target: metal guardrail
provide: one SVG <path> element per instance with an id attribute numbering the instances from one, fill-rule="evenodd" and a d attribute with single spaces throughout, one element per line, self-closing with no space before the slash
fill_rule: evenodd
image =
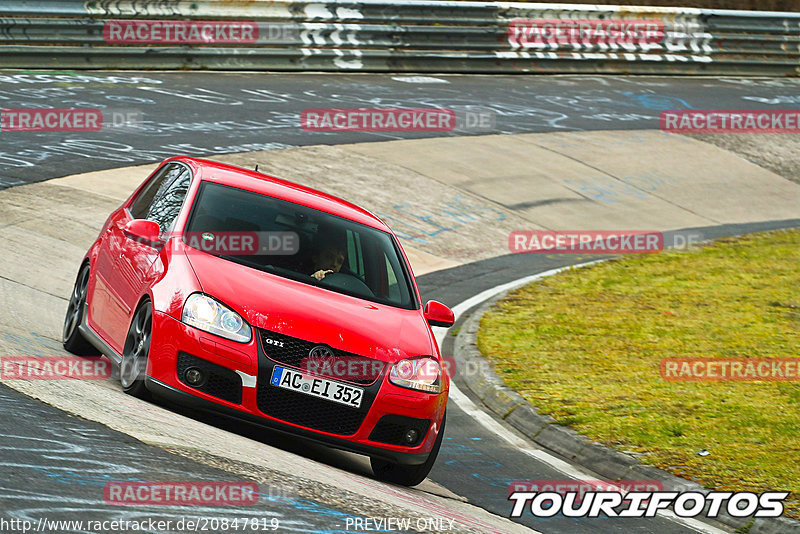
<path id="1" fill-rule="evenodd" d="M 212 69 L 512 73 L 588 73 L 800 75 L 800 13 L 759 12 L 668 8 L 554 4 L 376 0 L 356 1 L 232 0 L 223 2 L 206 0 L 3 0 L 0 4 L 0 68 Z M 231 42 L 168 43 L 157 39 L 118 41 L 109 40 L 108 26 L 127 20 L 142 25 L 155 21 L 238 21 L 250 23 L 256 38 Z M 636 31 L 648 24 L 655 28 L 648 38 Z"/>

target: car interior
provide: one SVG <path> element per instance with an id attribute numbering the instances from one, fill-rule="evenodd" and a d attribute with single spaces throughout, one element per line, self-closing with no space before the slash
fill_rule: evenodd
<path id="1" fill-rule="evenodd" d="M 294 232 L 300 245 L 293 253 L 260 251 L 255 254 L 217 254 L 227 259 L 289 278 L 355 296 L 402 307 L 413 307 L 414 301 L 396 245 L 389 234 L 324 212 L 268 196 L 210 182 L 203 182 L 186 228 L 187 233 L 201 233 L 212 239 L 206 234 L 237 232 L 252 232 L 262 236 L 272 232 Z M 311 275 L 318 270 L 329 270 L 331 266 L 315 265 L 321 251 L 330 246 L 345 256 L 339 271 L 329 272 L 319 281 Z"/>

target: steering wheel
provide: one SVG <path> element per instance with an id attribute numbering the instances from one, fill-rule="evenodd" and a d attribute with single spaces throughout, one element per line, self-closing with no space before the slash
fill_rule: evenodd
<path id="1" fill-rule="evenodd" d="M 320 282 L 322 284 L 356 294 L 374 297 L 374 293 L 370 289 L 361 279 L 354 275 L 348 273 L 339 272 L 326 275 Z"/>
<path id="2" fill-rule="evenodd" d="M 366 284 L 365 277 L 365 275 L 358 275 L 358 274 L 343 266 L 338 272 L 337 274 L 343 274 L 348 275 L 354 277 L 363 282 Z"/>

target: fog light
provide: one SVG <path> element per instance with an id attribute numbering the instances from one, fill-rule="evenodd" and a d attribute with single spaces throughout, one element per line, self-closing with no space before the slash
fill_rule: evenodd
<path id="1" fill-rule="evenodd" d="M 200 387 L 204 383 L 206 379 L 205 374 L 202 370 L 196 367 L 191 367 L 184 372 L 184 378 L 188 384 L 194 387 Z"/>
<path id="2" fill-rule="evenodd" d="M 404 439 L 406 443 L 411 444 L 416 442 L 418 438 L 419 434 L 419 432 L 415 429 L 409 429 L 405 434 Z"/>

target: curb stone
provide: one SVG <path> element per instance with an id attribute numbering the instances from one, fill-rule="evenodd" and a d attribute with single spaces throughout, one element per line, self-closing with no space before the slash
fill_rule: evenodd
<path id="1" fill-rule="evenodd" d="M 477 333 L 481 318 L 490 307 L 506 296 L 507 292 L 503 292 L 480 305 L 462 324 L 455 340 L 453 355 L 457 369 L 476 369 L 480 372 L 458 375 L 488 409 L 542 448 L 611 480 L 656 480 L 662 483 L 665 491 L 695 491 L 707 493 L 707 489 L 695 482 L 678 477 L 658 468 L 641 463 L 634 457 L 593 441 L 569 428 L 558 424 L 551 416 L 538 413 L 521 395 L 506 386 L 502 378 L 495 373 L 493 365 L 486 360 L 477 348 Z M 736 529 L 744 529 L 752 521 L 748 534 L 785 534 L 800 533 L 800 521 L 784 518 L 736 518 L 722 511 L 716 519 L 721 523 Z"/>

